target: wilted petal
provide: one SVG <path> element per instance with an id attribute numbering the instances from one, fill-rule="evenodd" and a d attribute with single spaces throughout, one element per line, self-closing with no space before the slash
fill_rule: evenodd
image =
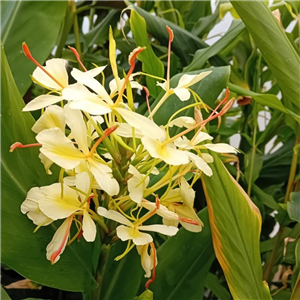
<path id="1" fill-rule="evenodd" d="M 214 151 L 214 152 L 223 153 L 232 153 L 236 154 L 238 152 L 234 147 L 229 145 L 225 143 L 219 143 L 215 144 L 206 144 L 202 146 L 204 146 L 208 149 Z"/>
<path id="2" fill-rule="evenodd" d="M 180 189 L 183 201 L 183 203 L 192 208 L 193 208 L 194 204 L 195 194 L 195 192 L 190 186 L 184 177 L 183 176 L 180 180 Z"/>
<path id="3" fill-rule="evenodd" d="M 78 150 L 68 138 L 64 135 L 60 129 L 56 128 L 52 128 L 50 129 L 44 130 L 36 136 L 37 141 L 42 144 L 42 148 L 40 150 L 43 154 L 55 163 L 61 167 L 67 169 L 73 169 L 79 164 L 81 160 L 85 159 L 84 154 Z"/>
<path id="4" fill-rule="evenodd" d="M 153 261 L 148 253 L 148 248 L 149 244 L 147 244 L 140 246 L 136 246 L 138 252 L 141 257 L 141 263 L 144 270 L 146 274 L 145 275 L 146 278 L 149 278 L 151 275 L 151 271 L 153 268 Z"/>
<path id="5" fill-rule="evenodd" d="M 91 217 L 87 211 L 88 210 L 84 210 L 83 213 L 83 220 L 82 224 L 83 236 L 87 242 L 92 242 L 95 240 L 96 234 L 96 226 L 94 222 Z"/>
<path id="6" fill-rule="evenodd" d="M 66 87 L 68 84 L 68 74 L 66 70 L 66 65 L 67 61 L 63 59 L 54 58 L 47 61 L 46 62 L 46 66 L 44 67 L 62 86 Z M 59 85 L 50 77 L 42 70 L 38 67 L 37 67 L 33 73 L 32 75 L 34 79 L 35 79 L 39 82 L 45 86 L 55 90 L 60 90 L 63 88 Z"/>
<path id="7" fill-rule="evenodd" d="M 50 105 L 54 104 L 63 100 L 63 98 L 62 96 L 50 95 L 40 95 L 29 102 L 22 110 L 23 111 L 33 111 L 41 109 Z"/>
<path id="8" fill-rule="evenodd" d="M 168 209 L 168 208 L 161 204 L 160 204 L 158 209 L 157 210 L 156 203 L 145 200 L 142 201 L 142 206 L 149 210 L 150 211 L 154 211 L 156 208 L 156 212 L 155 213 L 163 218 L 170 220 L 177 220 L 178 222 L 178 215 L 175 213 L 169 210 Z"/>
<path id="9" fill-rule="evenodd" d="M 116 211 L 110 210 L 106 210 L 106 209 L 102 207 L 98 207 L 97 211 L 99 215 L 100 215 L 108 219 L 110 219 L 122 224 L 126 225 L 130 227 L 134 226 L 133 225 L 127 218 L 120 213 Z"/>
<path id="10" fill-rule="evenodd" d="M 53 237 L 51 241 L 48 245 L 46 249 L 46 255 L 47 259 L 51 261 L 52 264 L 56 263 L 60 258 L 60 256 L 64 250 L 66 246 L 71 226 L 73 220 L 73 216 L 68 217 L 57 230 Z"/>
<path id="11" fill-rule="evenodd" d="M 204 226 L 202 221 L 199 218 L 193 208 L 185 205 L 178 205 L 180 206 L 175 206 L 175 210 L 176 212 L 182 220 L 180 220 L 180 224 L 187 230 L 193 232 L 199 232 L 201 231 L 203 226 Z M 191 220 L 197 223 L 199 224 L 197 225 L 193 224 L 188 221 L 189 220 Z M 187 221 L 183 221 L 184 218 Z"/>
<path id="12" fill-rule="evenodd" d="M 180 137 L 174 140 L 174 144 L 179 148 L 188 149 L 193 149 L 193 145 L 192 147 L 190 140 L 188 140 L 185 136 L 181 136 L 183 137 Z"/>

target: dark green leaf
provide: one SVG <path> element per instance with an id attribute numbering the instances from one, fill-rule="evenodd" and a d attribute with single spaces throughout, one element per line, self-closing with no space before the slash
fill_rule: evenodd
<path id="1" fill-rule="evenodd" d="M 30 49 L 33 57 L 42 64 L 47 59 L 53 48 L 56 42 L 62 22 L 64 19 L 67 5 L 67 1 L 3 1 L 1 4 L 1 39 L 6 53 L 8 61 L 19 90 L 22 96 L 25 94 L 32 82 L 29 76 L 32 73 L 36 66 L 22 54 L 22 43 L 26 42 Z"/>
<path id="2" fill-rule="evenodd" d="M 291 219 L 300 223 L 300 191 L 296 192 L 292 192 L 290 195 L 290 199 L 287 203 L 287 211 L 289 215 L 290 219 Z"/>
<path id="3" fill-rule="evenodd" d="M 206 280 L 205 285 L 218 299 L 223 300 L 230 300 L 231 298 L 231 296 L 227 289 L 221 284 L 217 276 L 211 273 L 208 273 Z"/>

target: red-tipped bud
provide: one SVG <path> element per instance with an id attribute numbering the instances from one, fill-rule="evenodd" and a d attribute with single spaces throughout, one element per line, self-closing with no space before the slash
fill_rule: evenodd
<path id="1" fill-rule="evenodd" d="M 145 50 L 147 48 L 145 47 L 138 47 L 134 49 L 130 54 L 128 58 L 128 61 L 131 66 L 135 64 L 135 60 L 138 54 Z"/>
<path id="2" fill-rule="evenodd" d="M 30 52 L 29 48 L 25 42 L 22 43 L 22 48 L 25 55 L 28 59 L 33 60 L 33 58 Z"/>
<path id="3" fill-rule="evenodd" d="M 114 125 L 116 126 L 113 126 L 109 128 L 106 129 L 103 133 L 103 137 L 107 137 L 115 131 L 118 127 L 118 125 Z"/>
<path id="4" fill-rule="evenodd" d="M 77 50 L 74 48 L 70 46 L 67 47 L 72 51 L 78 62 L 86 73 L 87 71 L 87 70 L 83 64 L 81 60 L 80 56 Z"/>
<path id="5" fill-rule="evenodd" d="M 169 42 L 172 42 L 174 37 L 174 35 L 172 29 L 168 26 L 166 26 L 169 36 Z"/>
<path id="6" fill-rule="evenodd" d="M 31 147 L 42 146 L 42 144 L 38 143 L 36 143 L 24 145 L 22 143 L 18 142 L 15 143 L 10 146 L 10 152 L 13 152 L 15 149 L 20 148 L 27 148 Z"/>
<path id="7" fill-rule="evenodd" d="M 155 203 L 156 207 L 156 209 L 159 209 L 160 204 L 159 197 L 160 196 L 156 195 Z"/>

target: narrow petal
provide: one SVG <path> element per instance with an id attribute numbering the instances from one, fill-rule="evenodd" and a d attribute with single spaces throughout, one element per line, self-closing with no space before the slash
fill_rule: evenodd
<path id="1" fill-rule="evenodd" d="M 40 150 L 43 154 L 55 163 L 61 167 L 67 169 L 73 169 L 79 164 L 81 160 L 85 159 L 84 154 L 78 150 L 68 138 L 64 135 L 60 129 L 56 128 L 52 128 L 50 129 L 44 130 L 36 136 L 37 141 L 42 144 L 42 148 Z"/>
<path id="2" fill-rule="evenodd" d="M 178 222 L 178 215 L 175 213 L 169 210 L 168 209 L 168 208 L 161 204 L 160 203 L 158 210 L 155 203 L 145 200 L 142 201 L 142 206 L 149 210 L 150 211 L 154 211 L 156 208 L 156 214 L 162 217 L 163 218 L 170 220 L 177 220 Z"/>
<path id="3" fill-rule="evenodd" d="M 215 144 L 206 144 L 204 145 L 206 148 L 215 152 L 222 153 L 232 153 L 236 154 L 238 152 L 234 147 L 229 145 L 225 143 L 219 143 Z"/>
<path id="4" fill-rule="evenodd" d="M 79 193 L 80 197 L 82 200 L 85 199 L 86 195 L 89 194 L 90 194 L 90 177 L 87 172 L 83 172 L 76 175 L 75 184 L 77 188 L 85 193 L 86 194 Z"/>
<path id="5" fill-rule="evenodd" d="M 46 60 L 46 65 L 44 68 L 60 83 L 65 87 L 68 85 L 68 74 L 66 70 L 66 65 L 67 61 L 63 59 L 59 59 L 55 58 L 47 61 Z M 63 88 L 60 86 L 50 77 L 42 70 L 38 67 L 37 67 L 33 73 L 32 76 L 39 82 L 45 86 L 55 90 L 60 90 Z"/>
<path id="6" fill-rule="evenodd" d="M 38 157 L 39 157 L 44 166 L 46 173 L 46 174 L 51 175 L 52 173 L 50 169 L 51 165 L 52 167 L 53 161 L 51 160 L 42 153 L 40 153 Z"/>
<path id="7" fill-rule="evenodd" d="M 205 162 L 210 163 L 212 163 L 214 161 L 212 156 L 210 154 L 206 153 L 201 153 L 202 157 L 203 158 Z"/>
<path id="8" fill-rule="evenodd" d="M 188 86 L 191 86 L 200 81 L 211 73 L 213 72 L 211 71 L 205 71 L 207 72 L 202 72 L 194 77 L 189 83 Z"/>
<path id="9" fill-rule="evenodd" d="M 125 121 L 133 127 L 139 129 L 145 136 L 154 137 L 157 139 L 163 139 L 165 136 L 165 131 L 162 129 L 151 120 L 137 113 L 121 108 L 115 108 L 115 109 L 125 120 Z"/>
<path id="10" fill-rule="evenodd" d="M 136 247 L 138 252 L 141 257 L 141 263 L 144 270 L 146 274 L 145 275 L 146 278 L 149 278 L 151 275 L 151 271 L 153 268 L 153 262 L 149 254 L 148 253 L 148 248 L 149 244 L 145 244 L 147 245 L 137 246 Z"/>
<path id="11" fill-rule="evenodd" d="M 177 227 L 162 225 L 145 225 L 143 226 L 139 226 L 138 229 L 140 230 L 147 231 L 151 231 L 160 233 L 165 235 L 172 236 L 176 235 L 179 229 Z"/>
<path id="12" fill-rule="evenodd" d="M 122 241 L 126 241 L 127 240 L 132 239 L 134 244 L 139 245 L 144 245 L 149 243 L 153 241 L 151 235 L 144 233 L 140 232 L 137 228 L 132 227 L 130 228 L 126 226 L 121 225 L 116 228 L 117 235 Z"/>
<path id="13" fill-rule="evenodd" d="M 89 152 L 87 137 L 87 129 L 81 111 L 77 110 L 71 109 L 69 105 L 65 105 L 64 109 L 66 118 L 66 122 L 69 127 L 71 130 L 72 135 L 78 145 L 78 147 L 86 156 Z"/>
<path id="14" fill-rule="evenodd" d="M 188 140 L 185 136 L 181 136 L 183 137 L 180 137 L 174 140 L 174 144 L 179 148 L 188 149 L 193 149 L 193 145 L 192 147 L 190 140 Z"/>
<path id="15" fill-rule="evenodd" d="M 169 123 L 169 127 L 177 126 L 178 127 L 183 128 L 181 127 L 189 128 L 194 125 L 195 125 L 196 121 L 191 117 L 177 117 L 179 118 L 174 119 Z"/>
<path id="16" fill-rule="evenodd" d="M 113 177 L 111 173 L 112 171 L 108 166 L 93 159 L 88 159 L 88 162 L 90 169 L 101 189 L 111 196 L 116 195 L 119 193 L 119 185 L 116 179 L 114 178 Z"/>
<path id="17" fill-rule="evenodd" d="M 112 105 L 114 103 L 113 102 L 103 86 L 95 79 L 91 76 L 85 72 L 83 72 L 77 69 L 73 69 L 71 73 L 71 74 L 75 80 L 76 80 L 80 83 L 85 85 L 94 91 L 98 95 L 105 100 L 108 104 Z"/>
<path id="18" fill-rule="evenodd" d="M 82 224 L 83 236 L 87 242 L 92 242 L 95 240 L 96 234 L 96 226 L 94 222 L 89 214 L 85 209 L 83 212 L 83 220 Z"/>
<path id="19" fill-rule="evenodd" d="M 180 224 L 187 230 L 193 232 L 199 232 L 201 231 L 203 226 L 204 226 L 202 221 L 201 221 L 192 207 L 189 207 L 185 205 L 181 205 L 179 206 L 175 206 L 175 210 L 176 212 L 182 220 L 180 220 Z M 199 224 L 197 225 L 196 225 L 189 223 L 188 220 L 192 220 Z M 187 221 L 183 221 L 185 218 Z"/>
<path id="20" fill-rule="evenodd" d="M 96 77 L 97 76 L 102 72 L 103 72 L 106 67 L 106 64 L 105 66 L 97 67 L 87 71 L 88 72 L 84 72 L 87 74 L 92 77 Z"/>
<path id="21" fill-rule="evenodd" d="M 208 134 L 204 132 L 199 132 L 196 136 L 196 137 L 193 142 L 194 147 L 196 145 L 197 145 L 203 141 L 207 140 L 211 140 L 214 138 Z"/>
<path id="22" fill-rule="evenodd" d="M 50 105 L 54 104 L 63 100 L 63 97 L 61 96 L 49 95 L 42 95 L 37 97 L 32 100 L 24 107 L 22 111 L 33 111 L 41 109 Z"/>
<path id="23" fill-rule="evenodd" d="M 199 170 L 203 171 L 204 174 L 208 176 L 212 176 L 212 174 L 213 174 L 211 169 L 205 161 L 199 156 L 195 154 L 190 152 L 186 152 L 186 153 L 191 160 L 196 166 Z"/>
<path id="24" fill-rule="evenodd" d="M 127 137 L 129 138 L 133 137 L 133 127 L 126 123 L 117 123 L 118 125 L 118 127 L 115 132 L 118 135 L 123 137 Z M 142 138 L 144 136 L 141 131 L 137 128 L 134 128 L 134 132 L 135 138 Z"/>
<path id="25" fill-rule="evenodd" d="M 99 215 L 100 215 L 108 219 L 110 219 L 115 221 L 121 224 L 128 225 L 126 226 L 132 227 L 133 225 L 127 218 L 120 213 L 116 211 L 110 210 L 106 210 L 106 209 L 102 207 L 98 207 L 97 211 Z"/>
<path id="26" fill-rule="evenodd" d="M 184 177 L 183 176 L 180 180 L 180 188 L 183 201 L 183 203 L 192 208 L 194 207 L 195 192 L 190 186 Z"/>
<path id="27" fill-rule="evenodd" d="M 32 128 L 32 132 L 38 133 L 43 130 L 46 129 L 53 128 L 57 127 L 63 131 L 65 130 L 65 119 L 64 110 L 60 107 L 56 105 L 50 105 L 41 116 L 35 123 Z"/>
<path id="28" fill-rule="evenodd" d="M 64 250 L 66 246 L 68 239 L 68 237 L 73 219 L 73 216 L 68 217 L 57 230 L 53 237 L 51 241 L 48 245 L 46 249 L 46 256 L 48 260 L 50 260 L 52 264 L 56 263 L 60 258 L 60 256 Z"/>
<path id="29" fill-rule="evenodd" d="M 156 85 L 159 86 L 164 90 L 166 90 L 166 81 L 162 83 L 157 82 Z"/>
<path id="30" fill-rule="evenodd" d="M 174 91 L 174 92 L 181 101 L 185 101 L 189 100 L 191 95 L 190 96 L 190 91 L 188 89 L 184 88 L 177 88 L 173 89 Z"/>

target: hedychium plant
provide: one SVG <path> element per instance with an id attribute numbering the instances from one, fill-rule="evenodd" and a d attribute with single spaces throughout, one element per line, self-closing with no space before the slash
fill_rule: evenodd
<path id="1" fill-rule="evenodd" d="M 155 267 L 159 262 L 156 255 L 155 238 L 149 232 L 155 232 L 169 237 L 177 234 L 179 224 L 187 230 L 193 232 L 200 232 L 205 224 L 199 218 L 194 209 L 195 192 L 193 186 L 197 180 L 204 176 L 215 177 L 211 167 L 214 163 L 214 159 L 206 150 L 218 153 L 237 153 L 236 148 L 224 143 L 212 143 L 213 137 L 206 132 L 205 125 L 215 119 L 220 120 L 232 106 L 234 99 L 229 99 L 229 92 L 227 88 L 225 97 L 215 109 L 210 109 L 190 87 L 196 84 L 212 72 L 208 71 L 193 75 L 183 74 L 175 88 L 170 86 L 170 60 L 173 31 L 167 26 L 169 37 L 167 79 L 156 77 L 157 83 L 165 92 L 155 106 L 151 108 L 148 99 L 148 89 L 135 80 L 140 76 L 153 76 L 148 74 L 134 71 L 136 58 L 146 48 L 136 47 L 128 58 L 130 70 L 119 79 L 115 51 L 115 41 L 110 29 L 110 65 L 114 77 L 109 84 L 109 92 L 104 87 L 104 70 L 107 66 L 96 67 L 88 70 L 84 67 L 76 50 L 70 47 L 84 71 L 75 68 L 69 73 L 76 83 L 72 83 L 66 70 L 67 60 L 53 58 L 47 61 L 45 66 L 40 65 L 32 56 L 27 45 L 23 43 L 24 54 L 37 66 L 32 75 L 33 82 L 45 88 L 48 92 L 35 98 L 23 108 L 23 112 L 41 110 L 41 115 L 31 129 L 36 135 L 37 144 L 23 144 L 19 141 L 11 145 L 11 152 L 18 148 L 39 147 L 40 151 L 39 158 L 43 164 L 47 174 L 52 174 L 51 169 L 53 163 L 60 168 L 58 181 L 50 185 L 30 188 L 20 210 L 37 226 L 35 231 L 57 220 L 63 220 L 46 249 L 46 257 L 53 264 L 58 264 L 67 245 L 84 239 L 88 242 L 94 242 L 99 237 L 103 243 L 114 243 L 119 239 L 127 244 L 125 251 L 114 259 L 119 261 L 131 251 L 137 251 L 141 258 L 141 264 L 147 277 L 146 288 L 155 280 Z M 174 93 L 182 102 L 193 96 L 195 102 L 175 112 L 164 125 L 158 126 L 154 121 L 153 117 L 164 102 Z M 136 112 L 133 100 L 132 89 L 145 90 L 149 110 L 147 117 Z M 179 113 L 193 107 L 196 117 L 178 116 Z M 180 128 L 179 133 L 171 134 L 171 127 Z M 201 110 L 208 112 L 208 117 L 202 118 Z M 102 83 L 94 78 L 102 74 Z"/>

